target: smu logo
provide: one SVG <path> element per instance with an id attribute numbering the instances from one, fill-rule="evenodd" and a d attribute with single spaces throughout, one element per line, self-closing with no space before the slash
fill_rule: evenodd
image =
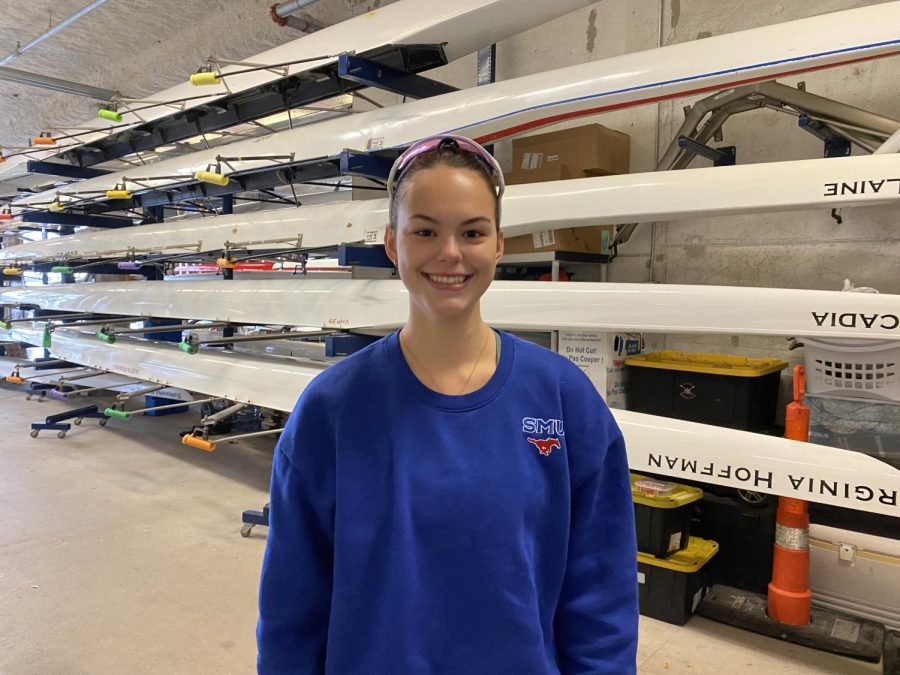
<path id="1" fill-rule="evenodd" d="M 563 421 L 558 419 L 546 419 L 527 417 L 522 419 L 522 431 L 526 434 L 530 434 L 526 438 L 527 442 L 537 448 L 541 456 L 549 456 L 553 450 L 561 448 L 561 443 L 560 439 L 552 436 L 564 436 Z M 535 438 L 530 435 L 545 435 L 550 437 L 542 438 Z"/>
<path id="2" fill-rule="evenodd" d="M 522 419 L 522 432 L 529 434 L 542 434 L 564 436 L 563 421 L 558 419 L 546 419 L 527 417 Z"/>

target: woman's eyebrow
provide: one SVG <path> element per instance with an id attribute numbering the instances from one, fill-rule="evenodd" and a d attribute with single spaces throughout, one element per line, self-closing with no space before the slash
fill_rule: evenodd
<path id="1" fill-rule="evenodd" d="M 460 223 L 460 227 L 468 226 L 479 223 L 491 223 L 490 217 L 485 216 L 475 216 L 465 220 Z M 439 224 L 439 220 L 433 217 L 423 214 L 417 213 L 410 216 L 409 220 L 423 220 L 433 224 Z"/>
<path id="2" fill-rule="evenodd" d="M 410 216 L 410 220 L 414 219 L 418 219 L 427 221 L 431 223 L 437 224 L 438 221 L 434 218 L 424 214 L 413 214 Z"/>
<path id="3" fill-rule="evenodd" d="M 490 218 L 483 216 L 476 216 L 462 222 L 459 226 L 464 226 L 471 225 L 483 222 L 490 224 L 491 222 Z"/>

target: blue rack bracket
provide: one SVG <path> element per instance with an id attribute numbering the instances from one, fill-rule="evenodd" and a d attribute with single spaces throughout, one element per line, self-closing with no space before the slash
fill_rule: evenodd
<path id="1" fill-rule="evenodd" d="M 827 158 L 849 156 L 852 150 L 850 142 L 821 123 L 808 117 L 807 115 L 801 115 L 798 119 L 798 126 L 823 141 L 824 145 L 824 151 L 823 156 Z"/>
<path id="2" fill-rule="evenodd" d="M 344 150 L 339 156 L 339 171 L 341 175 L 355 175 L 382 182 L 386 182 L 395 158 L 386 156 L 349 150 Z"/>
<path id="3" fill-rule="evenodd" d="M 85 215 L 63 212 L 35 211 L 22 213 L 22 222 L 28 222 L 66 226 L 87 226 L 103 228 L 117 228 L 133 226 L 134 222 L 131 218 L 99 215 Z"/>
<path id="4" fill-rule="evenodd" d="M 31 173 L 55 176 L 60 176 L 79 179 L 88 179 L 102 176 L 111 173 L 111 171 L 54 162 L 34 160 L 29 160 L 26 164 L 26 172 Z"/>
<path id="5" fill-rule="evenodd" d="M 326 336 L 325 341 L 325 353 L 326 357 L 348 356 L 368 346 L 380 338 L 374 336 L 351 334 L 334 335 Z"/>
<path id="6" fill-rule="evenodd" d="M 385 268 L 392 269 L 394 266 L 393 262 L 387 257 L 383 245 L 361 245 L 341 244 L 338 248 L 338 264 L 341 266 L 355 266 Z"/>
<path id="7" fill-rule="evenodd" d="M 377 88 L 412 98 L 419 99 L 458 91 L 456 87 L 421 76 L 409 73 L 359 56 L 348 54 L 343 54 L 339 56 L 338 71 L 338 77 L 358 84 Z"/>
<path id="8" fill-rule="evenodd" d="M 685 136 L 678 137 L 678 146 L 683 149 L 706 158 L 713 161 L 714 166 L 730 166 L 736 164 L 736 150 L 735 146 L 725 146 L 717 148 L 710 147 Z"/>

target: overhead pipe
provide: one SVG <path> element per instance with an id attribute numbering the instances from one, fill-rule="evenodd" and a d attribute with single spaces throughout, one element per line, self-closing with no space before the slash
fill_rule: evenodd
<path id="1" fill-rule="evenodd" d="M 14 59 L 38 44 L 51 37 L 70 24 L 103 4 L 108 0 L 96 0 L 62 21 L 24 46 L 19 46 L 11 53 L 0 60 L 0 66 L 5 65 Z"/>
<path id="2" fill-rule="evenodd" d="M 319 0 L 290 0 L 289 2 L 277 3 L 270 7 L 270 18 L 278 25 L 283 27 L 288 26 L 304 33 L 312 33 L 322 28 L 323 26 L 309 21 L 290 16 L 295 12 L 316 2 Z"/>
<path id="3" fill-rule="evenodd" d="M 33 47 L 56 34 L 64 28 L 94 9 L 104 4 L 108 0 L 95 0 L 23 46 L 17 46 L 15 50 L 4 57 L 0 61 L 0 80 L 5 80 L 99 100 L 111 100 L 119 93 L 114 91 L 89 85 L 5 67 L 10 62 Z"/>

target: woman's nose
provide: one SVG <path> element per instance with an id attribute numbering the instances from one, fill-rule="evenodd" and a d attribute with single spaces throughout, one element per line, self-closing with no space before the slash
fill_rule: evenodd
<path id="1" fill-rule="evenodd" d="M 444 260 L 458 260 L 461 256 L 461 250 L 459 242 L 455 236 L 448 236 L 443 238 L 440 244 L 439 259 Z"/>

